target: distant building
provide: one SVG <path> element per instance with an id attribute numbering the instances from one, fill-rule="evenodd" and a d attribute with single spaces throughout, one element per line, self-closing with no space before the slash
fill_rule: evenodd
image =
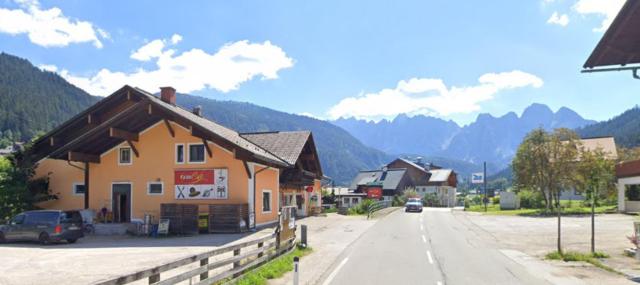
<path id="1" fill-rule="evenodd" d="M 455 206 L 456 200 L 457 174 L 451 169 L 444 169 L 430 163 L 423 163 L 419 157 L 416 161 L 405 158 L 397 158 L 388 164 L 380 170 L 361 171 L 353 181 L 349 189 L 355 192 L 366 193 L 371 193 L 373 189 L 381 188 L 384 199 L 389 200 L 396 195 L 400 195 L 408 188 L 414 188 L 419 195 L 424 196 L 428 194 L 436 194 L 437 206 Z"/>
<path id="2" fill-rule="evenodd" d="M 594 151 L 599 149 L 603 151 L 607 159 L 615 160 L 618 156 L 615 142 L 614 138 L 610 136 L 606 137 L 601 137 L 585 138 L 580 140 L 580 143 L 583 149 L 589 151 Z M 560 200 L 584 200 L 585 198 L 584 193 L 576 189 L 565 189 L 561 191 Z"/>

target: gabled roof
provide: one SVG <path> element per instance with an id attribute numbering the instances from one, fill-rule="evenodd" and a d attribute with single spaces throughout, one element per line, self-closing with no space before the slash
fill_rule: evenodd
<path id="1" fill-rule="evenodd" d="M 243 133 L 239 135 L 257 145 L 291 165 L 296 165 L 306 148 L 306 153 L 311 155 L 312 162 L 318 177 L 322 177 L 322 170 L 311 131 L 304 131 L 285 131 L 265 132 Z"/>
<path id="2" fill-rule="evenodd" d="M 406 174 L 407 169 L 403 168 L 399 168 L 397 169 L 387 169 L 386 171 L 382 170 L 363 171 L 359 172 L 350 185 L 349 189 L 354 190 L 360 185 L 364 185 L 373 183 L 377 182 L 381 182 L 383 190 L 395 190 L 398 186 L 402 179 Z"/>
<path id="3" fill-rule="evenodd" d="M 425 168 L 410 160 L 403 158 L 397 158 L 397 159 L 389 163 L 389 164 L 393 164 L 392 163 L 399 160 L 407 164 L 416 169 L 425 173 L 429 173 L 428 172 Z"/>
<path id="4" fill-rule="evenodd" d="M 640 63 L 640 1 L 634 0 L 628 0 L 624 5 L 585 63 L 584 68 L 591 68 L 612 65 L 623 65 L 636 63 Z"/>
<path id="5" fill-rule="evenodd" d="M 433 169 L 435 170 L 430 170 L 431 175 L 429 179 L 429 182 L 444 182 L 448 181 L 450 175 L 452 174 L 453 170 L 451 169 Z"/>
<path id="6" fill-rule="evenodd" d="M 225 148 L 234 152 L 236 156 L 246 160 L 256 161 L 279 167 L 287 167 L 291 166 L 283 160 L 242 137 L 237 132 L 193 113 L 180 107 L 166 102 L 146 91 L 128 86 L 125 86 L 48 133 L 35 142 L 36 158 L 48 157 L 56 159 L 69 159 L 71 152 L 85 153 L 91 155 L 99 155 L 123 142 L 125 140 L 109 136 L 109 130 L 115 127 L 135 134 L 163 120 L 171 120 L 190 130 L 194 136 L 213 141 Z M 96 117 L 95 122 L 91 121 L 92 115 Z"/>
<path id="7" fill-rule="evenodd" d="M 600 148 L 604 152 L 605 156 L 609 159 L 617 159 L 618 156 L 615 142 L 614 137 L 596 137 L 594 138 L 588 138 L 580 139 L 580 143 L 584 149 L 590 151 L 594 151 Z"/>
<path id="8" fill-rule="evenodd" d="M 276 155 L 291 165 L 295 164 L 311 134 L 311 131 L 289 131 L 285 132 L 269 132 L 247 133 L 241 133 L 240 136 L 260 146 L 266 150 Z"/>

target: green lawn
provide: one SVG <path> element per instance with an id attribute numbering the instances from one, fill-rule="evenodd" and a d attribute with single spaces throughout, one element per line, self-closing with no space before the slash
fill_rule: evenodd
<path id="1" fill-rule="evenodd" d="M 485 213 L 484 205 L 473 205 L 466 209 L 466 211 L 477 212 L 493 215 L 508 215 L 531 216 L 551 216 L 556 215 L 556 211 L 548 211 L 545 209 L 529 209 L 507 210 L 500 210 L 499 205 L 489 204 L 487 208 L 487 212 Z M 562 215 L 586 215 L 591 213 L 591 208 L 582 206 L 580 202 L 576 201 L 560 201 L 563 204 Z M 596 214 L 615 212 L 617 208 L 615 205 L 608 205 L 606 206 L 600 206 L 595 208 Z"/>
<path id="2" fill-rule="evenodd" d="M 603 252 L 587 253 L 575 252 L 569 251 L 562 254 L 556 251 L 548 253 L 545 257 L 545 259 L 552 260 L 561 260 L 567 262 L 573 262 L 577 261 L 586 262 L 591 264 L 597 267 L 608 271 L 614 273 L 621 274 L 621 273 L 608 266 L 604 265 L 600 259 L 609 258 L 609 255 Z"/>

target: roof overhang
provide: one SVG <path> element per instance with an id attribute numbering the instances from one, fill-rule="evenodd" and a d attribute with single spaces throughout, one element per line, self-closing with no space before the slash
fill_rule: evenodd
<path id="1" fill-rule="evenodd" d="M 640 68 L 640 27 L 640 1 L 632 0 L 628 0 L 624 5 L 583 66 L 582 73 L 631 70 L 635 78 L 640 79 L 638 72 Z"/>

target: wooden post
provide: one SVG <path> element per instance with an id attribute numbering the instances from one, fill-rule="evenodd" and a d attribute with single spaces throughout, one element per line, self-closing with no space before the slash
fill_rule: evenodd
<path id="1" fill-rule="evenodd" d="M 84 198 L 84 209 L 89 209 L 89 181 L 89 174 L 90 174 L 89 170 L 90 164 L 89 162 L 85 162 L 84 169 L 84 185 L 85 189 Z"/>
<path id="2" fill-rule="evenodd" d="M 203 267 L 203 266 L 206 267 L 208 265 L 209 261 L 209 259 L 207 258 L 205 258 L 200 261 L 200 266 Z M 206 272 L 200 274 L 200 279 L 201 281 L 207 279 L 209 275 L 208 276 L 208 271 L 204 271 Z"/>
<path id="3" fill-rule="evenodd" d="M 241 267 L 241 262 L 239 261 L 233 263 L 233 269 L 235 269 Z M 234 250 L 233 253 L 234 256 L 239 256 L 241 251 L 239 247 L 238 249 Z M 240 276 L 241 274 L 240 272 L 233 275 L 233 278 L 236 278 Z"/>
<path id="4" fill-rule="evenodd" d="M 159 282 L 160 280 L 160 273 L 159 273 L 149 276 L 148 280 L 149 284 L 153 284 Z"/>
<path id="5" fill-rule="evenodd" d="M 264 256 L 264 251 L 263 251 L 259 253 L 257 257 L 260 258 Z M 258 248 L 262 248 L 264 244 L 264 242 L 260 242 L 259 244 L 258 242 Z"/>

